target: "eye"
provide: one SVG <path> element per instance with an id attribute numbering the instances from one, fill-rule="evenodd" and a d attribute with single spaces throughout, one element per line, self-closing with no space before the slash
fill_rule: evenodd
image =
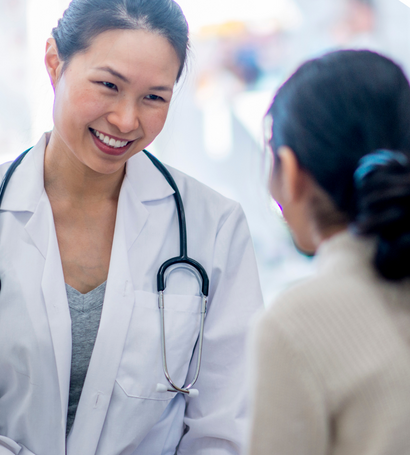
<path id="1" fill-rule="evenodd" d="M 102 83 L 101 81 L 101 84 L 111 90 L 118 90 L 117 86 L 115 84 L 108 82 L 103 81 Z"/>
<path id="2" fill-rule="evenodd" d="M 166 101 L 163 98 L 157 95 L 156 95 L 151 94 L 146 97 L 148 100 L 157 101 Z"/>

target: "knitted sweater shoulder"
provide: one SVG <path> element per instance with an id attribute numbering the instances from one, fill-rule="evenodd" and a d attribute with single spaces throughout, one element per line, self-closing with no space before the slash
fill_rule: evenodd
<path id="1" fill-rule="evenodd" d="M 410 439 L 407 428 L 410 420 L 410 306 L 410 283 L 406 281 L 399 284 L 388 282 L 379 277 L 373 266 L 374 245 L 372 241 L 356 238 L 346 232 L 333 237 L 322 245 L 318 253 L 318 272 L 314 277 L 282 294 L 257 321 L 253 336 L 253 387 L 255 391 L 253 402 L 253 422 L 250 441 L 251 455 L 277 453 L 313 455 L 337 454 L 386 455 L 410 453 Z"/>

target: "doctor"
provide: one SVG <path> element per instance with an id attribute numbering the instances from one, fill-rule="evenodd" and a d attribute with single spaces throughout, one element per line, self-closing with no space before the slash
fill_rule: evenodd
<path id="1" fill-rule="evenodd" d="M 175 454 L 228 455 L 239 454 L 246 421 L 243 384 L 243 344 L 250 317 L 262 304 L 254 255 L 246 222 L 240 206 L 176 170 L 168 168 L 180 190 L 185 207 L 189 255 L 203 265 L 210 278 L 209 304 L 206 318 L 201 372 L 197 383 L 198 397 L 156 391 L 156 383 L 166 383 L 162 368 L 160 325 L 156 281 L 157 268 L 166 260 L 179 254 L 179 234 L 173 189 L 142 151 L 162 130 L 175 86 L 185 65 L 188 43 L 188 27 L 179 6 L 170 0 L 73 0 L 47 43 L 45 62 L 55 93 L 53 132 L 45 134 L 13 174 L 0 209 L 0 455 L 168 455 Z M 165 310 L 168 365 L 172 378 L 181 386 L 195 374 L 201 301 L 197 282 L 188 271 L 175 271 L 167 284 Z M 1 167 L 3 176 L 9 165 Z"/>

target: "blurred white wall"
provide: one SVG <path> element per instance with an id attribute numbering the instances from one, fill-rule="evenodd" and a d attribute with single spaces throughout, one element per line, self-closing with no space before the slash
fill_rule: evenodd
<path id="1" fill-rule="evenodd" d="M 5 158 L 16 154 L 18 150 L 24 148 L 30 141 L 31 117 L 28 99 L 29 90 L 28 85 L 29 75 L 27 71 L 28 53 L 27 43 L 28 37 L 26 18 L 27 0 L 0 0 L 0 40 L 2 44 L 0 48 L 0 59 L 3 64 L 0 73 L 0 142 L 2 146 L 0 150 L 0 155 Z"/>

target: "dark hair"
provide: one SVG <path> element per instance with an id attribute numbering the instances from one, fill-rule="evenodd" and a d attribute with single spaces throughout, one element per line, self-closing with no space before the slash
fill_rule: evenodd
<path id="1" fill-rule="evenodd" d="M 380 149 L 402 152 L 406 156 L 410 156 L 410 90 L 409 83 L 400 67 L 391 60 L 374 52 L 346 50 L 331 53 L 303 64 L 278 91 L 268 112 L 273 120 L 271 146 L 276 160 L 280 161 L 277 149 L 285 144 L 293 150 L 301 167 L 307 170 L 330 197 L 337 208 L 356 229 L 360 234 L 373 234 L 379 239 L 375 262 L 376 268 L 386 278 L 395 280 L 410 276 L 410 164 L 404 165 L 394 161 L 378 166 L 364 176 L 359 189 L 354 180 L 354 175 L 361 158 Z"/>
<path id="2" fill-rule="evenodd" d="M 93 38 L 106 31 L 115 29 L 136 30 L 141 29 L 157 33 L 166 38 L 176 51 L 181 63 L 177 79 L 179 80 L 185 65 L 189 46 L 188 27 L 184 14 L 178 4 L 172 0 L 72 0 L 62 17 L 59 21 L 57 27 L 52 30 L 52 35 L 56 42 L 60 58 L 64 61 L 66 66 L 75 54 L 87 50 Z"/>

